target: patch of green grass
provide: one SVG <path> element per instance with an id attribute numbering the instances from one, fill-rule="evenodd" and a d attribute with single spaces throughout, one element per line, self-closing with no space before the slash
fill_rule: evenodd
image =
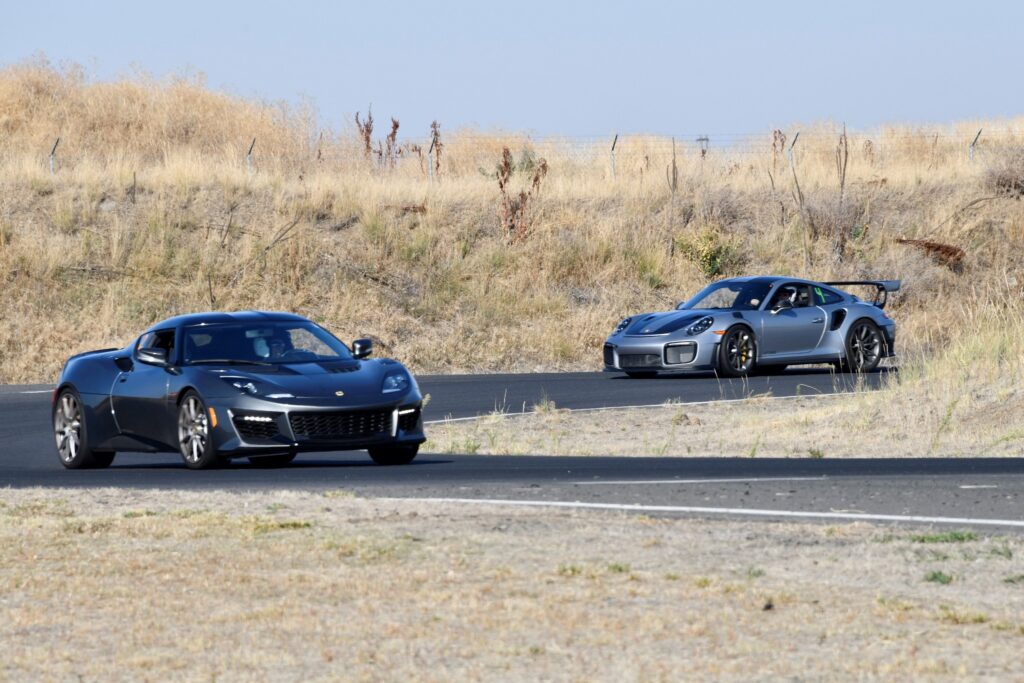
<path id="1" fill-rule="evenodd" d="M 754 579 L 759 578 L 765 576 L 766 572 L 762 569 L 755 567 L 749 567 L 746 571 L 747 578 Z"/>
<path id="2" fill-rule="evenodd" d="M 925 577 L 925 581 L 935 583 L 942 585 L 947 585 L 953 582 L 953 576 L 939 570 L 928 572 Z"/>
<path id="3" fill-rule="evenodd" d="M 941 533 L 912 535 L 909 540 L 916 543 L 960 543 L 976 541 L 979 537 L 976 533 L 968 531 L 950 531 Z"/>
<path id="4" fill-rule="evenodd" d="M 1019 574 L 1017 575 L 1011 576 L 1004 579 L 1004 583 L 1016 585 L 1024 585 L 1024 574 Z"/>
<path id="5" fill-rule="evenodd" d="M 940 620 L 946 623 L 958 625 L 965 625 L 982 624 L 986 623 L 990 620 L 987 615 L 980 613 L 959 612 L 947 606 L 940 606 Z"/>
<path id="6" fill-rule="evenodd" d="M 278 531 L 307 529 L 312 527 L 312 523 L 308 521 L 296 520 L 273 520 L 261 517 L 255 517 L 245 520 L 248 527 L 254 534 L 264 534 Z"/>
<path id="7" fill-rule="evenodd" d="M 614 573 L 619 574 L 631 572 L 631 568 L 629 564 L 619 563 L 611 563 L 606 567 L 610 573 Z"/>
<path id="8" fill-rule="evenodd" d="M 564 564 L 559 566 L 557 572 L 560 576 L 569 577 L 575 577 L 580 576 L 583 572 L 582 567 L 572 564 Z"/>
<path id="9" fill-rule="evenodd" d="M 157 516 L 158 514 L 156 511 L 148 510 L 134 510 L 125 512 L 122 516 L 127 519 L 146 517 Z"/>
<path id="10" fill-rule="evenodd" d="M 1001 557 L 1005 559 L 1013 559 L 1013 553 L 1011 549 L 1007 546 L 999 546 L 1001 547 L 992 548 L 989 553 L 994 556 Z"/>
<path id="11" fill-rule="evenodd" d="M 664 574 L 664 579 L 668 581 L 679 581 L 681 577 L 678 573 L 669 572 Z"/>
<path id="12" fill-rule="evenodd" d="M 808 449 L 808 453 L 811 458 L 820 459 L 825 457 L 825 452 L 818 448 L 812 447 Z"/>

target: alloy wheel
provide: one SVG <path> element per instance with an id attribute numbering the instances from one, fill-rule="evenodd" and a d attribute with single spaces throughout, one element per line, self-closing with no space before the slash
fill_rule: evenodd
<path id="1" fill-rule="evenodd" d="M 201 402 L 196 396 L 188 396 L 181 405 L 179 410 L 178 431 L 179 443 L 182 456 L 189 463 L 198 463 L 205 453 L 209 434 L 209 419 Z"/>
<path id="2" fill-rule="evenodd" d="M 730 369 L 734 372 L 740 374 L 746 373 L 752 368 L 754 359 L 754 345 L 751 333 L 745 329 L 738 329 L 730 334 L 726 341 L 726 360 Z"/>
<path id="3" fill-rule="evenodd" d="M 64 393 L 60 398 L 58 406 L 54 416 L 54 429 L 57 448 L 62 461 L 67 464 L 72 463 L 79 454 L 81 447 L 82 421 L 81 409 L 77 399 L 72 393 Z"/>
<path id="4" fill-rule="evenodd" d="M 878 329 L 869 323 L 859 323 L 852 331 L 850 342 L 850 363 L 853 370 L 859 372 L 865 369 L 873 369 L 880 359 L 882 343 Z"/>

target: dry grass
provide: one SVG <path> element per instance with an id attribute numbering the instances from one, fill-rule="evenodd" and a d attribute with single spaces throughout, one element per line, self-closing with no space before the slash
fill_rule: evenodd
<path id="1" fill-rule="evenodd" d="M 620 138 L 614 180 L 606 152 L 513 134 L 446 133 L 433 184 L 424 150 L 399 156 L 394 168 L 366 156 L 358 133 L 318 130 L 311 112 L 228 97 L 191 80 L 164 82 L 142 77 L 110 83 L 90 83 L 74 70 L 33 63 L 0 70 L 0 278 L 5 294 L 0 305 L 0 382 L 52 380 L 69 353 L 125 343 L 141 328 L 174 313 L 206 309 L 286 309 L 306 314 L 347 337 L 371 333 L 383 351 L 422 371 L 598 368 L 601 342 L 614 322 L 627 313 L 663 308 L 723 274 L 773 272 L 825 278 L 875 275 L 905 279 L 906 291 L 895 300 L 903 350 L 927 356 L 966 336 L 980 341 L 992 332 L 973 325 L 976 318 L 1020 320 L 1024 264 L 1024 221 L 1016 195 L 1006 189 L 1020 155 L 996 156 L 1000 149 L 1018 149 L 1020 121 L 987 126 L 976 163 L 969 162 L 965 145 L 978 126 L 969 122 L 935 132 L 896 128 L 851 135 L 841 203 L 835 155 L 838 132 L 824 127 L 800 133 L 795 177 L 768 135 L 739 148 L 700 154 L 680 145 L 677 158 L 678 190 L 672 193 L 664 177 L 673 155 L 668 140 L 639 136 Z M 531 196 L 529 234 L 511 245 L 498 215 L 502 200 L 493 170 L 507 146 L 516 165 L 504 184 L 510 197 L 528 190 L 541 159 L 547 161 L 542 193 Z M 956 271 L 899 238 L 952 245 L 965 253 Z M 49 172 L 47 154 L 59 135 L 56 175 Z M 842 261 L 832 259 L 837 229 L 845 236 Z M 257 140 L 250 173 L 244 159 L 253 137 Z"/>
<path id="2" fill-rule="evenodd" d="M 495 680 L 717 680 L 1020 677 L 1024 626 L 1019 609 L 1024 542 L 1017 536 L 933 533 L 855 525 L 836 526 L 656 519 L 620 514 L 469 508 L 440 503 L 359 499 L 344 495 L 282 492 L 271 494 L 102 490 L 6 490 L 0 508 L 0 679 L 19 680 Z"/>

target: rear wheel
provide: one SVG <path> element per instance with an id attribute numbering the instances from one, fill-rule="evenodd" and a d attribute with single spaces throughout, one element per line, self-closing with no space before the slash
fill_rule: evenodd
<path id="1" fill-rule="evenodd" d="M 255 467 L 270 468 L 274 468 L 286 466 L 292 462 L 297 455 L 289 453 L 287 454 L 282 454 L 266 456 L 250 457 L 248 459 L 251 465 Z"/>
<path id="2" fill-rule="evenodd" d="M 223 465 L 226 461 L 216 453 L 211 436 L 207 407 L 199 395 L 193 391 L 188 391 L 179 405 L 178 416 L 178 431 L 179 451 L 187 467 L 191 469 L 207 469 Z"/>
<path id="3" fill-rule="evenodd" d="M 418 453 L 419 445 L 391 445 L 387 446 L 378 446 L 368 448 L 369 455 L 374 462 L 379 465 L 391 466 L 396 465 L 405 465 L 411 463 Z"/>
<path id="4" fill-rule="evenodd" d="M 844 364 L 849 371 L 859 373 L 872 372 L 879 364 L 883 354 L 884 343 L 880 329 L 871 320 L 863 319 L 857 321 L 850 329 L 846 342 L 846 356 Z"/>
<path id="5" fill-rule="evenodd" d="M 69 388 L 62 391 L 56 400 L 53 411 L 54 434 L 59 458 L 64 467 L 69 469 L 106 468 L 113 462 L 115 455 L 114 451 L 97 451 L 92 449 L 88 439 L 82 406 L 80 398 L 74 390 Z"/>
<path id="6" fill-rule="evenodd" d="M 753 332 L 745 326 L 736 326 L 727 331 L 720 344 L 717 364 L 719 373 L 728 377 L 746 377 L 754 370 L 756 354 L 756 342 Z"/>

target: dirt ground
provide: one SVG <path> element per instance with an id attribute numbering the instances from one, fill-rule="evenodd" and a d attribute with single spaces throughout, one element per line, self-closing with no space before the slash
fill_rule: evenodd
<path id="1" fill-rule="evenodd" d="M 0 675 L 5 680 L 483 680 L 748 680 L 1024 678 L 1024 540 L 1020 536 L 854 524 L 837 526 L 650 518 L 631 514 L 458 506 L 449 503 L 358 498 L 345 491 L 260 493 L 7 489 L 0 492 Z"/>

